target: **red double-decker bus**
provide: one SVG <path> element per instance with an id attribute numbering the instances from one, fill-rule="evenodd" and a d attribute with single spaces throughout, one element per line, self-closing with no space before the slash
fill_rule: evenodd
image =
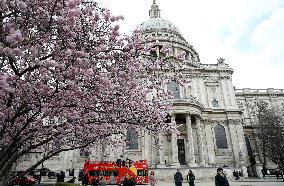
<path id="1" fill-rule="evenodd" d="M 146 160 L 141 160 L 133 162 L 134 161 L 121 161 L 113 162 L 109 161 L 109 162 L 105 161 L 101 162 L 91 161 L 87 160 L 89 161 L 85 161 L 83 171 L 85 176 L 87 176 L 87 180 L 89 184 L 93 184 L 92 183 L 95 178 L 99 179 L 102 175 L 105 178 L 108 184 L 115 184 L 119 185 L 124 179 L 126 175 L 128 175 L 133 179 L 135 180 L 136 184 L 141 184 L 139 185 L 147 184 L 149 183 L 148 170 L 148 165 Z"/>

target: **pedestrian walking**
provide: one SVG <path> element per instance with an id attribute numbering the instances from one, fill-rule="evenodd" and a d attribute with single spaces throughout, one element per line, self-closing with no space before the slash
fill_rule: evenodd
<path id="1" fill-rule="evenodd" d="M 99 186 L 99 181 L 98 177 L 95 176 L 92 182 L 92 186 Z"/>
<path id="2" fill-rule="evenodd" d="M 217 175 L 215 177 L 215 186 L 230 186 L 225 174 L 224 173 L 222 168 L 218 168 L 217 171 Z"/>
<path id="3" fill-rule="evenodd" d="M 88 185 L 88 180 L 89 182 L 88 178 L 88 174 L 87 173 L 83 175 L 82 181 L 82 185 Z"/>
<path id="4" fill-rule="evenodd" d="M 107 184 L 106 180 L 105 179 L 103 175 L 102 177 L 101 177 L 99 182 L 100 186 L 106 186 Z"/>
<path id="5" fill-rule="evenodd" d="M 113 173 L 111 173 L 110 178 L 109 184 L 110 183 L 111 184 L 115 184 L 116 182 L 115 177 Z"/>
<path id="6" fill-rule="evenodd" d="M 157 184 L 156 181 L 154 174 L 154 171 L 151 171 L 150 174 L 150 184 L 151 186 L 155 186 Z"/>
<path id="7" fill-rule="evenodd" d="M 275 170 L 275 174 L 277 179 L 278 180 L 280 176 L 280 170 L 278 168 Z"/>
<path id="8" fill-rule="evenodd" d="M 128 175 L 126 175 L 124 181 L 123 182 L 123 186 L 135 186 L 135 180 L 134 180 Z"/>
<path id="9" fill-rule="evenodd" d="M 239 172 L 234 170 L 233 173 L 234 178 L 235 176 L 235 180 L 239 180 L 240 178 Z"/>
<path id="10" fill-rule="evenodd" d="M 178 186 L 182 186 L 183 178 L 182 174 L 180 172 L 178 168 L 177 171 L 174 176 L 175 185 Z"/>
<path id="11" fill-rule="evenodd" d="M 265 168 L 264 168 L 261 170 L 263 177 L 264 180 L 267 173 L 267 169 Z"/>
<path id="12" fill-rule="evenodd" d="M 189 186 L 195 186 L 194 181 L 195 183 L 195 177 L 192 171 L 193 170 L 189 170 L 188 174 L 187 175 L 187 181 L 189 184 Z"/>

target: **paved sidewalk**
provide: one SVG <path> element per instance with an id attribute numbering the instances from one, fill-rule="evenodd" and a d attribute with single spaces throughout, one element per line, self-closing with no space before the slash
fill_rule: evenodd
<path id="1" fill-rule="evenodd" d="M 246 179 L 244 180 L 237 181 L 233 180 L 229 181 L 230 182 L 230 186 L 284 186 L 284 183 L 282 179 L 277 181 L 276 179 Z M 195 186 L 215 186 L 214 181 L 215 180 L 205 181 L 199 181 L 197 180 L 195 184 Z M 173 182 L 157 182 L 159 183 L 155 186 L 175 186 Z M 39 184 L 38 186 L 49 186 L 53 183 L 49 183 L 45 182 L 46 183 Z M 188 183 L 183 183 L 183 186 L 188 186 Z M 38 185 L 34 185 L 36 186 Z"/>
<path id="2" fill-rule="evenodd" d="M 253 182 L 255 181 L 243 181 L 237 182 L 233 181 L 235 182 L 230 182 L 230 186 L 284 186 L 284 182 L 282 181 L 278 181 L 268 182 L 264 181 L 264 182 L 259 181 Z M 196 182 L 195 186 L 215 186 L 214 181 L 209 181 L 207 182 Z M 174 183 L 158 182 L 157 186 L 175 186 Z M 183 186 L 188 186 L 188 184 L 187 183 L 183 183 Z"/>

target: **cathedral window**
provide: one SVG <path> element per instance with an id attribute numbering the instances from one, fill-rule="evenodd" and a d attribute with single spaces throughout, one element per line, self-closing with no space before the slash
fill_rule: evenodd
<path id="1" fill-rule="evenodd" d="M 219 107 L 219 102 L 214 98 L 212 102 L 213 107 Z"/>
<path id="2" fill-rule="evenodd" d="M 173 96 L 174 99 L 179 99 L 180 97 L 180 88 L 179 84 L 175 81 L 171 81 L 168 85 L 168 93 Z"/>
<path id="3" fill-rule="evenodd" d="M 138 148 L 138 136 L 137 131 L 134 131 L 129 129 L 127 130 L 126 139 L 126 149 L 131 150 L 137 150 Z"/>
<path id="4" fill-rule="evenodd" d="M 245 139 L 247 150 L 249 156 L 252 156 L 253 154 L 252 148 L 250 142 L 250 141 L 246 136 Z"/>
<path id="5" fill-rule="evenodd" d="M 61 145 L 60 141 L 56 139 L 57 140 L 53 141 L 49 146 L 48 144 L 49 147 L 47 148 L 51 148 L 55 151 L 60 151 L 61 147 Z M 59 153 L 58 153 L 53 156 L 59 156 Z"/>
<path id="6" fill-rule="evenodd" d="M 245 137 L 245 140 L 248 154 L 250 163 L 252 164 L 250 165 L 255 165 L 256 163 L 255 155 L 254 154 L 251 146 L 250 141 L 248 137 Z"/>
<path id="7" fill-rule="evenodd" d="M 219 125 L 216 125 L 214 129 L 215 133 L 216 145 L 218 149 L 228 149 L 228 146 L 226 136 L 225 128 L 223 126 Z"/>
<path id="8" fill-rule="evenodd" d="M 89 148 L 81 148 L 80 151 L 80 157 L 89 157 L 90 153 Z"/>
<path id="9" fill-rule="evenodd" d="M 166 50 L 165 52 L 166 46 L 158 46 L 159 48 L 159 57 L 163 58 L 166 57 Z"/>
<path id="10" fill-rule="evenodd" d="M 185 60 L 189 60 L 189 53 L 187 52 L 186 51 Z"/>

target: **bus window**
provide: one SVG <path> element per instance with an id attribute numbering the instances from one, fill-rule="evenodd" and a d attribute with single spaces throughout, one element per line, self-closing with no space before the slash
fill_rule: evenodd
<path id="1" fill-rule="evenodd" d="M 112 172 L 114 176 L 118 176 L 119 174 L 119 172 L 118 171 L 114 171 Z"/>
<path id="2" fill-rule="evenodd" d="M 146 170 L 137 170 L 137 176 L 148 176 L 148 171 Z"/>
<path id="3" fill-rule="evenodd" d="M 99 171 L 95 171 L 91 170 L 90 172 L 89 170 L 89 175 L 92 176 L 99 176 Z"/>
<path id="4" fill-rule="evenodd" d="M 104 171 L 104 176 L 110 176 L 111 174 L 111 172 L 109 171 Z"/>

